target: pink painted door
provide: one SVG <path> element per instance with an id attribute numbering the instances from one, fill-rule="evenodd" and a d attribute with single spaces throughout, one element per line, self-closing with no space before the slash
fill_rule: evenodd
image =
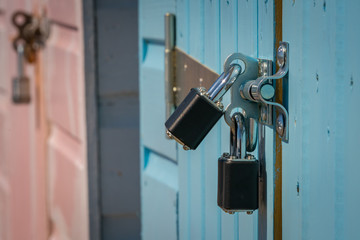
<path id="1" fill-rule="evenodd" d="M 81 1 L 63 0 L 0 0 L 0 236 L 0 240 L 47 239 L 72 239 L 77 240 L 88 239 L 88 216 L 85 117 L 82 29 Z M 11 45 L 11 40 L 17 33 L 10 20 L 12 13 L 18 10 L 40 14 L 44 9 L 52 22 L 51 33 L 45 49 L 40 52 L 36 63 L 26 65 L 26 74 L 30 79 L 32 100 L 30 104 L 16 105 L 11 102 L 11 80 L 16 74 L 16 57 Z"/>

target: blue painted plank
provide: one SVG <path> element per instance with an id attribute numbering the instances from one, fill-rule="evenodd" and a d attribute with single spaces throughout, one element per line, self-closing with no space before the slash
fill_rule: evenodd
<path id="1" fill-rule="evenodd" d="M 140 23 L 139 27 L 141 35 L 141 37 L 147 39 L 164 40 L 164 17 L 165 13 L 169 12 L 174 13 L 176 12 L 176 0 L 139 0 L 140 4 L 139 5 L 139 11 Z"/>
<path id="2" fill-rule="evenodd" d="M 334 194 L 334 166 L 335 139 L 330 134 L 335 132 L 336 111 L 331 111 L 326 107 L 335 105 L 335 88 L 330 86 L 334 86 L 335 80 L 334 72 L 329 71 L 329 67 L 335 70 L 335 65 L 334 58 L 325 58 L 334 54 L 333 48 L 335 39 L 332 21 L 335 12 L 325 12 L 330 10 L 335 6 L 328 1 L 326 10 L 319 2 L 315 7 L 311 3 L 304 4 L 304 25 L 307 29 L 303 33 L 304 41 L 303 50 L 305 56 L 311 56 L 311 60 L 304 62 L 303 67 L 308 70 L 302 72 L 305 79 L 302 95 L 307 100 L 303 105 L 303 113 L 302 117 L 303 125 L 303 164 L 303 174 L 302 178 L 304 193 L 302 200 L 302 212 L 308 214 L 304 215 L 302 225 L 304 238 L 330 239 L 334 239 L 335 234 L 334 207 L 335 203 Z M 309 144 L 310 141 L 314 141 L 319 144 Z M 315 208 L 318 211 L 311 211 Z M 318 158 L 318 162 L 313 160 Z"/>
<path id="3" fill-rule="evenodd" d="M 191 170 L 192 166 L 191 161 L 191 157 L 189 152 L 184 152 L 180 145 L 178 152 L 179 178 L 179 235 L 180 239 L 191 239 L 191 226 L 192 224 L 191 219 L 192 203 L 191 186 L 194 180 L 191 177 Z M 188 12 L 189 4 L 189 0 L 180 0 L 177 2 L 176 15 L 176 22 L 177 36 L 176 43 L 179 48 L 188 53 L 189 51 L 189 10 Z"/>
<path id="4" fill-rule="evenodd" d="M 205 239 L 221 239 L 221 211 L 217 204 L 217 171 L 218 157 L 222 154 L 220 150 L 220 145 L 221 123 L 224 119 L 221 119 L 210 132 L 204 141 L 203 165 L 204 173 L 204 220 L 205 231 L 204 236 Z M 220 23 L 219 0 L 215 0 L 211 1 L 204 1 L 204 39 L 203 43 L 204 49 L 204 64 L 219 72 L 220 73 L 221 69 L 220 62 Z"/>
<path id="5" fill-rule="evenodd" d="M 237 11 L 238 17 L 237 23 L 238 29 L 237 44 L 238 52 L 246 54 L 253 57 L 257 57 L 258 47 L 257 34 L 258 36 L 258 5 L 257 1 L 252 1 L 240 0 Z M 239 233 L 240 239 L 257 239 L 257 210 L 252 215 L 248 215 L 245 213 L 239 213 Z M 257 158 L 257 149 L 252 154 Z"/>
<path id="6" fill-rule="evenodd" d="M 179 238 L 183 240 L 190 239 L 191 231 L 191 204 L 192 198 L 190 190 L 193 180 L 190 173 L 192 168 L 191 162 L 190 153 L 185 153 L 179 145 L 178 155 L 179 175 Z M 189 36 L 189 22 L 188 13 L 189 0 L 178 0 L 176 10 L 176 43 L 179 48 L 188 53 L 189 49 Z"/>
<path id="7" fill-rule="evenodd" d="M 180 148 L 179 152 L 180 182 L 181 189 L 180 196 L 180 212 L 186 212 L 186 223 L 185 227 L 187 232 L 186 237 L 188 239 L 204 239 L 205 229 L 205 225 L 204 216 L 205 212 L 204 205 L 204 192 L 203 188 L 205 175 L 204 172 L 204 157 L 203 152 L 205 143 L 204 142 L 194 151 L 186 152 Z M 192 56 L 200 61 L 204 60 L 204 54 L 203 41 L 204 37 L 203 2 L 199 0 L 191 1 L 182 2 L 184 11 L 181 11 L 182 7 L 179 6 L 178 18 L 179 20 L 179 29 L 184 39 L 178 43 L 178 46 Z M 186 200 L 186 208 L 182 208 L 184 205 Z M 183 31 L 187 33 L 187 35 L 183 35 Z M 182 224 L 185 222 L 181 221 L 179 222 Z M 186 191 L 185 195 L 181 194 Z"/>
<path id="8" fill-rule="evenodd" d="M 284 147 L 284 157 L 291 159 L 284 167 L 284 222 L 287 226 L 283 236 L 294 236 L 298 239 L 320 238 L 325 239 L 359 239 L 359 232 L 355 223 L 360 213 L 357 206 L 360 199 L 360 191 L 351 184 L 359 181 L 356 170 L 360 167 L 358 141 L 357 137 L 360 133 L 360 129 L 355 119 L 359 118 L 360 112 L 355 110 L 359 101 L 360 89 L 355 87 L 358 76 L 354 71 L 359 50 L 358 43 L 360 36 L 360 30 L 352 23 L 357 16 L 360 6 L 358 1 L 315 1 L 307 3 L 297 2 L 292 4 L 286 3 L 284 10 L 284 38 L 291 40 L 291 69 L 289 82 L 290 122 L 290 144 Z M 299 194 L 295 189 L 298 180 Z M 298 23 L 295 28 L 291 23 Z M 296 226 L 303 226 L 299 231 Z M 295 51 L 302 54 L 293 55 Z"/>
<path id="9" fill-rule="evenodd" d="M 205 142 L 202 142 L 196 151 L 192 151 L 188 153 L 188 164 L 191 164 L 190 171 L 191 184 L 189 189 L 191 197 L 190 216 L 190 239 L 204 239 L 205 230 L 204 211 L 204 176 L 205 178 L 204 169 L 204 152 Z M 204 15 L 203 0 L 191 0 L 188 4 L 188 17 L 189 21 L 188 30 L 188 53 L 202 63 L 204 58 Z M 181 155 L 180 151 L 179 155 Z"/>
<path id="10" fill-rule="evenodd" d="M 237 10 L 238 6 L 237 1 L 233 0 L 227 1 L 220 1 L 220 50 L 221 52 L 220 57 L 222 66 L 227 56 L 237 51 L 238 33 L 238 19 Z M 239 222 L 238 213 L 232 215 L 222 212 L 221 215 L 221 235 L 222 239 L 239 239 Z M 229 152 L 229 134 L 230 130 L 228 125 L 222 119 L 221 126 L 221 148 L 220 146 L 222 152 Z M 223 103 L 226 107 L 229 103 L 230 95 L 228 94 L 224 96 Z"/>
<path id="11" fill-rule="evenodd" d="M 360 100 L 360 75 L 357 70 L 357 61 L 360 51 L 360 28 L 354 23 L 354 19 L 357 19 L 360 7 L 360 1 L 344 1 L 347 3 L 336 1 L 337 14 L 336 18 L 337 24 L 336 43 L 339 48 L 336 49 L 336 65 L 342 67 L 344 71 L 340 68 L 336 73 L 336 88 L 340 90 L 337 94 L 337 102 L 338 100 L 336 126 L 339 128 L 335 131 L 342 134 L 338 139 L 336 135 L 336 145 L 338 149 L 336 153 L 336 179 L 335 177 L 336 185 L 336 223 L 344 229 L 337 229 L 336 237 L 346 239 L 360 239 L 360 234 L 357 223 L 360 215 L 360 208 L 357 206 L 360 201 L 360 190 L 352 184 L 360 182 L 358 171 L 360 168 L 360 152 L 358 136 L 360 135 L 360 127 L 358 123 L 360 116 L 359 106 Z"/>
<path id="12" fill-rule="evenodd" d="M 177 197 L 178 191 L 178 169 L 176 163 L 170 161 L 148 150 L 145 154 L 146 165 L 144 169 L 142 180 L 143 185 L 142 192 L 143 201 L 142 218 L 142 239 L 146 240 L 161 239 L 169 239 L 177 240 L 177 207 L 178 201 Z"/>
<path id="13" fill-rule="evenodd" d="M 175 159 L 176 155 L 176 143 L 166 138 L 165 128 L 164 124 L 165 120 L 165 96 L 164 73 L 164 46 L 156 43 L 149 42 L 144 44 L 146 48 L 145 58 L 141 65 L 140 78 L 140 125 L 141 131 L 140 135 L 145 146 L 165 155 L 170 158 Z"/>
<path id="14" fill-rule="evenodd" d="M 141 157 L 141 203 L 142 239 L 178 239 L 179 228 L 178 219 L 178 168 L 177 163 L 176 142 L 166 139 L 164 124 L 165 120 L 164 57 L 164 14 L 167 12 L 175 12 L 175 0 L 163 0 L 159 1 L 149 0 L 141 0 L 139 3 L 139 49 L 140 71 L 140 125 Z"/>
<path id="15" fill-rule="evenodd" d="M 301 89 L 305 87 L 303 80 L 303 60 L 300 55 L 295 54 L 302 52 L 303 37 L 302 24 L 298 24 L 304 22 L 303 1 L 298 1 L 294 4 L 290 1 L 283 2 L 283 40 L 290 42 L 290 63 L 288 88 L 289 88 L 288 100 L 289 104 L 289 144 L 282 144 L 283 156 L 282 164 L 283 168 L 283 184 L 282 188 L 283 204 L 283 239 L 303 239 L 302 234 L 302 215 L 301 204 L 303 191 L 302 182 L 302 164 L 303 155 L 302 146 L 303 138 L 302 131 L 303 127 L 302 118 L 303 118 L 302 111 L 303 99 L 301 93 Z M 299 185 L 299 192 L 296 190 Z"/>

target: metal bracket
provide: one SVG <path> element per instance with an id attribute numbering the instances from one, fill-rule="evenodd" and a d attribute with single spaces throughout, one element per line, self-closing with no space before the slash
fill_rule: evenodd
<path id="1" fill-rule="evenodd" d="M 260 76 L 263 76 L 270 73 L 271 75 L 272 65 L 271 60 L 261 59 L 256 59 L 245 55 L 240 53 L 234 53 L 227 58 L 224 64 L 224 69 L 227 69 L 231 63 L 237 60 L 241 61 L 245 67 L 243 71 L 234 84 L 231 90 L 231 103 L 227 107 L 224 116 L 226 122 L 231 128 L 234 122 L 231 120 L 232 114 L 236 111 L 241 112 L 246 119 L 254 119 L 271 126 L 270 120 L 271 122 L 272 117 L 269 117 L 271 111 L 265 106 L 257 102 L 250 101 L 242 97 L 240 93 L 240 89 L 242 85 L 250 80 L 256 79 Z"/>
<path id="2" fill-rule="evenodd" d="M 165 87 L 166 109 L 166 119 L 168 119 L 174 110 L 183 100 L 189 92 L 191 88 L 203 87 L 208 90 L 213 83 L 219 76 L 216 72 L 209 68 L 180 49 L 176 47 L 175 30 L 175 15 L 168 12 L 165 16 Z"/>
<path id="3" fill-rule="evenodd" d="M 269 125 L 273 125 L 271 106 L 275 107 L 279 113 L 276 122 L 276 130 L 284 142 L 288 142 L 289 138 L 288 127 L 288 113 L 286 108 L 279 103 L 271 101 L 273 99 L 275 92 L 272 81 L 285 77 L 288 73 L 289 65 L 288 60 L 289 48 L 289 44 L 281 41 L 277 53 L 277 63 L 280 69 L 273 75 L 271 75 L 271 61 L 267 60 L 259 60 L 260 77 L 255 80 L 250 80 L 253 78 L 247 77 L 242 77 L 240 81 L 237 81 L 237 85 L 232 90 L 232 96 L 231 103 L 228 107 L 225 113 L 225 119 L 229 126 L 231 126 L 231 116 L 233 109 L 241 107 L 245 117 L 256 119 L 261 123 Z M 224 65 L 225 68 L 235 60 L 240 60 L 244 62 L 246 67 L 246 62 L 241 54 L 237 53 L 229 56 Z"/>

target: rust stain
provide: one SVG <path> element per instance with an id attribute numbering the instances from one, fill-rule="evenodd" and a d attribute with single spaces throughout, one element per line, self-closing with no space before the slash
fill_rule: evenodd
<path id="1" fill-rule="evenodd" d="M 38 59 L 34 63 L 35 72 L 34 77 L 35 89 L 34 104 L 36 131 L 36 138 L 38 143 L 37 146 L 37 159 L 43 163 L 41 170 L 46 172 L 43 173 L 46 178 L 44 182 L 41 182 L 42 186 L 38 186 L 44 188 L 45 195 L 47 200 L 48 195 L 47 176 L 47 163 L 46 159 L 47 153 L 47 142 L 50 135 L 50 130 L 47 119 L 44 83 L 43 73 L 44 69 L 43 68 L 44 64 L 42 51 L 35 53 L 37 54 L 36 59 Z M 48 202 L 45 199 L 46 205 L 46 217 L 47 215 L 46 226 L 47 236 L 50 237 L 52 226 L 50 218 Z"/>
<path id="2" fill-rule="evenodd" d="M 282 143 L 281 139 L 278 134 L 276 134 L 275 141 L 276 152 L 275 163 L 275 169 L 276 169 L 275 173 L 274 201 L 274 240 L 282 240 Z M 275 0 L 275 50 L 277 50 L 280 41 L 282 41 L 282 0 Z M 276 102 L 283 103 L 283 94 L 282 79 L 277 82 L 276 87 L 276 93 L 277 93 L 275 98 Z"/>

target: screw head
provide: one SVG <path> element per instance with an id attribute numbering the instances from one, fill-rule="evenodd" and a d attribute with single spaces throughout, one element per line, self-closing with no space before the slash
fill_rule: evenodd
<path id="1" fill-rule="evenodd" d="M 256 158 L 252 155 L 250 154 L 247 154 L 246 157 L 246 159 L 251 160 Z"/>
<path id="2" fill-rule="evenodd" d="M 278 134 L 282 137 L 284 133 L 284 118 L 282 114 L 279 114 L 276 120 L 276 130 Z"/>
<path id="3" fill-rule="evenodd" d="M 277 63 L 280 68 L 282 68 L 283 67 L 285 63 L 285 59 L 286 49 L 284 46 L 280 45 L 277 52 Z"/>
<path id="4" fill-rule="evenodd" d="M 186 151 L 190 150 L 190 149 L 187 145 L 183 145 L 183 149 Z"/>
<path id="5" fill-rule="evenodd" d="M 222 157 L 227 158 L 231 157 L 230 156 L 230 154 L 228 153 L 224 153 L 223 152 Z"/>
<path id="6" fill-rule="evenodd" d="M 172 133 L 167 130 L 166 132 L 167 136 L 171 139 L 173 139 L 173 135 L 171 134 Z"/>
<path id="7" fill-rule="evenodd" d="M 248 215 L 252 215 L 253 213 L 253 211 L 248 211 L 246 212 Z"/>
<path id="8" fill-rule="evenodd" d="M 218 102 L 217 100 L 216 105 L 219 109 L 223 110 L 224 106 L 223 105 L 219 100 Z"/>

